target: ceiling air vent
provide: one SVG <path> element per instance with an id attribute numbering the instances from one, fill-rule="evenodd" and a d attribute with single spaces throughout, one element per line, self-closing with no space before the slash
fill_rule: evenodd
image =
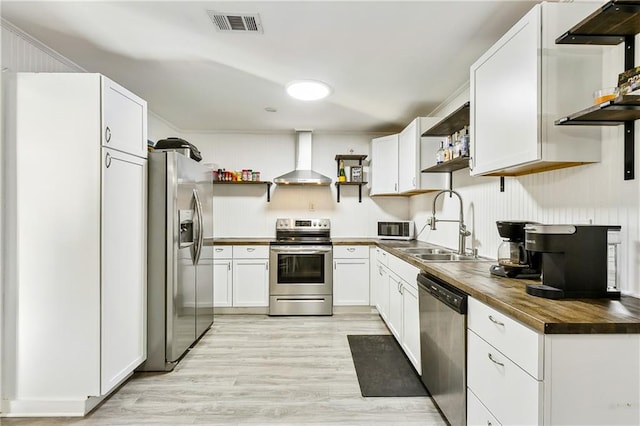
<path id="1" fill-rule="evenodd" d="M 208 13 L 217 30 L 220 31 L 249 32 L 256 33 L 263 33 L 263 30 L 259 14 L 248 14 L 228 13 L 224 13 L 208 10 Z"/>

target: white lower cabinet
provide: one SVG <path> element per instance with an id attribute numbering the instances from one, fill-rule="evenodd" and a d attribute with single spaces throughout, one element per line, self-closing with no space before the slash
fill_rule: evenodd
<path id="1" fill-rule="evenodd" d="M 233 246 L 233 286 L 232 297 L 233 307 L 268 307 L 269 303 L 269 246 Z"/>
<path id="2" fill-rule="evenodd" d="M 402 287 L 402 301 L 403 323 L 403 334 L 402 345 L 406 354 L 418 372 L 421 373 L 419 314 L 418 299 L 418 290 L 413 286 L 404 284 Z"/>
<path id="3" fill-rule="evenodd" d="M 374 285 L 377 290 L 378 298 L 377 309 L 383 319 L 418 373 L 421 373 L 418 292 L 416 279 L 419 269 L 388 253 L 376 252 L 377 274 L 374 278 Z"/>
<path id="4" fill-rule="evenodd" d="M 333 251 L 334 263 L 333 286 L 333 302 L 334 306 L 356 305 L 369 305 L 370 301 L 369 296 L 370 291 L 369 278 L 369 248 L 366 246 L 334 246 Z"/>
<path id="5" fill-rule="evenodd" d="M 389 273 L 389 311 L 387 325 L 400 344 L 402 341 L 402 324 L 403 320 L 402 303 L 402 293 L 401 295 L 402 280 L 393 273 Z"/>
<path id="6" fill-rule="evenodd" d="M 468 390 L 467 395 L 467 426 L 497 426 L 501 424 L 498 421 L 480 401 L 471 390 Z"/>
<path id="7" fill-rule="evenodd" d="M 578 424 L 596 424 L 621 425 L 640 424 L 640 387 L 637 380 L 629 380 L 628 377 L 640 377 L 640 336 L 636 334 L 541 334 L 486 305 L 470 297 L 468 301 L 467 364 L 467 420 L 470 425 L 502 424 L 535 425 Z"/>
<path id="8" fill-rule="evenodd" d="M 233 275 L 232 272 L 233 263 L 232 246 L 223 246 L 219 247 L 214 247 L 213 262 L 214 290 L 214 307 L 230 307 L 233 305 L 232 294 L 233 281 L 232 280 Z"/>

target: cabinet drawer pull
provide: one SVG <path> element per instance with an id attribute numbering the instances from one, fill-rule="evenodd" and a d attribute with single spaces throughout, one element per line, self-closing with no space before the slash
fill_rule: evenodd
<path id="1" fill-rule="evenodd" d="M 247 248 L 246 250 L 249 252 L 251 252 L 255 251 L 255 248 Z"/>
<path id="2" fill-rule="evenodd" d="M 355 250 L 355 248 L 351 247 L 352 248 L 347 248 L 347 251 L 352 252 L 356 251 Z"/>
<path id="3" fill-rule="evenodd" d="M 217 252 L 221 252 L 224 250 L 221 248 L 216 248 L 215 251 Z"/>
<path id="4" fill-rule="evenodd" d="M 501 366 L 502 367 L 504 367 L 504 363 L 499 362 L 494 359 L 491 353 L 488 353 L 488 358 L 494 363 Z"/>
<path id="5" fill-rule="evenodd" d="M 491 320 L 490 321 L 497 325 L 502 326 L 504 327 L 505 325 L 504 323 L 497 320 L 492 317 L 492 315 L 490 315 L 487 317 Z"/>
<path id="6" fill-rule="evenodd" d="M 111 136 L 111 131 L 109 127 L 107 126 L 105 130 L 105 140 L 108 144 L 110 142 Z"/>
<path id="7" fill-rule="evenodd" d="M 108 152 L 105 157 L 105 167 L 108 168 L 110 167 L 111 163 L 111 156 Z"/>

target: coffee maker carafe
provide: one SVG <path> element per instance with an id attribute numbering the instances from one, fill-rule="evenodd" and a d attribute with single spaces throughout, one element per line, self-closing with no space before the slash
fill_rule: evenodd
<path id="1" fill-rule="evenodd" d="M 503 277 L 523 279 L 539 279 L 541 272 L 540 254 L 525 249 L 525 226 L 528 224 L 535 224 L 535 222 L 527 221 L 497 221 L 496 223 L 498 230 L 500 236 L 504 239 L 498 248 L 498 265 L 491 265 L 490 270 L 491 274 Z"/>

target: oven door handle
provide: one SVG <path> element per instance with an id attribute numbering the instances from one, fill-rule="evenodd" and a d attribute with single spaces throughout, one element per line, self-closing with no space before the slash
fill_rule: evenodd
<path id="1" fill-rule="evenodd" d="M 298 246 L 281 246 L 277 247 L 271 247 L 271 251 L 278 253 L 306 254 L 317 254 L 328 253 L 332 251 L 332 247 L 323 248 L 325 247 L 317 247 L 309 248 L 311 247 L 302 248 Z"/>

